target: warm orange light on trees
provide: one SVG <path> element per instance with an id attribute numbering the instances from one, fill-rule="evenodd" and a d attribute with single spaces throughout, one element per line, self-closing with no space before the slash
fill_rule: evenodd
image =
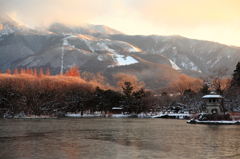
<path id="1" fill-rule="evenodd" d="M 191 90 L 195 92 L 199 92 L 199 91 L 201 88 L 203 84 L 203 81 L 201 79 L 195 78 L 194 78 L 183 74 L 179 76 L 179 79 L 175 80 L 174 81 L 170 83 L 170 87 L 177 92 L 179 92 L 182 96 L 184 92 L 186 90 Z"/>
<path id="2" fill-rule="evenodd" d="M 78 69 L 78 66 L 73 67 L 75 66 L 71 67 L 67 70 L 65 75 L 67 76 L 71 76 L 80 77 L 80 73 Z"/>
<path id="3" fill-rule="evenodd" d="M 144 88 L 145 83 L 141 81 L 138 81 L 137 77 L 132 75 L 126 74 L 120 73 L 122 74 L 118 74 L 114 76 L 114 78 L 117 82 L 117 85 L 120 86 L 120 90 L 123 87 L 125 82 L 129 82 L 133 85 L 131 86 L 135 89 L 132 91 L 135 91 L 141 89 L 143 86 Z"/>

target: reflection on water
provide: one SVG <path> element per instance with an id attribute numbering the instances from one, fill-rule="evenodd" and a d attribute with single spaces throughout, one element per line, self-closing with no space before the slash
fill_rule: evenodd
<path id="1" fill-rule="evenodd" d="M 199 159 L 214 158 L 220 159 L 231 158 L 240 158 L 240 140 L 238 137 L 240 130 L 240 125 L 196 125 L 186 124 L 186 120 L 158 119 L 120 118 L 62 118 L 60 119 L 34 119 L 28 120 L 0 119 L 0 158 L 8 159 L 9 158 L 18 158 L 22 159 L 31 158 L 59 158 L 76 159 L 83 158 L 89 159 L 93 158 L 108 159 L 149 159 L 162 158 L 167 159 L 174 158 L 195 158 Z"/>

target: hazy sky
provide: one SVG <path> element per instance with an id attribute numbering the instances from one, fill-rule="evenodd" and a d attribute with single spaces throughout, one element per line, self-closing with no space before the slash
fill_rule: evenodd
<path id="1" fill-rule="evenodd" d="M 62 22 L 71 24 L 88 23 L 105 25 L 131 35 L 148 35 L 152 34 L 161 35 L 178 35 L 190 38 L 213 41 L 225 44 L 240 46 L 240 0 L 0 0 L 0 10 L 5 11 L 15 19 L 31 26 L 39 25 L 46 26 L 53 22 Z"/>

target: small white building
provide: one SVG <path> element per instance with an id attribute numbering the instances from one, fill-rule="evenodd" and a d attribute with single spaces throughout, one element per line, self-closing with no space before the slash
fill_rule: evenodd
<path id="1" fill-rule="evenodd" d="M 210 95 L 206 95 L 202 97 L 202 99 L 206 99 L 207 105 L 207 113 L 210 114 L 222 114 L 221 107 L 220 108 L 221 104 L 221 103 L 223 99 L 224 98 L 220 95 L 218 95 L 214 92 L 211 92 Z"/>
<path id="2" fill-rule="evenodd" d="M 113 107 L 112 109 L 112 113 L 115 114 L 122 114 L 123 113 L 123 109 L 120 107 Z"/>

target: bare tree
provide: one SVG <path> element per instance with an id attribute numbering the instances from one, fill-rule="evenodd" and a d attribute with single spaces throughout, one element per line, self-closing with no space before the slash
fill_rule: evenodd
<path id="1" fill-rule="evenodd" d="M 229 69 L 225 67 L 220 67 L 216 68 L 212 68 L 208 70 L 213 74 L 210 77 L 210 87 L 215 90 L 215 91 L 221 95 L 223 95 L 224 92 L 230 87 L 231 81 L 230 77 L 228 75 L 228 71 Z"/>
<path id="2" fill-rule="evenodd" d="M 67 109 L 68 111 L 75 112 L 80 111 L 81 113 L 82 116 L 84 114 L 82 113 L 88 109 L 88 104 L 87 104 L 94 96 L 94 89 L 90 86 L 92 85 L 77 83 L 71 83 L 66 90 L 66 98 L 65 100 L 68 108 Z"/>
<path id="3" fill-rule="evenodd" d="M 193 78 L 189 76 L 183 74 L 179 76 L 179 79 L 175 80 L 170 83 L 170 88 L 171 86 L 172 90 L 174 90 L 182 95 L 183 95 L 185 90 L 191 90 L 195 92 L 197 92 L 201 89 L 203 82 L 202 80 L 197 78 Z"/>
<path id="4" fill-rule="evenodd" d="M 22 95 L 22 90 L 24 87 L 25 86 L 21 83 L 24 83 L 24 80 L 19 79 L 15 78 L 1 78 L 0 81 L 0 107 L 5 108 L 9 111 L 7 112 L 13 116 L 16 114 L 22 112 L 20 111 L 24 111 L 25 107 L 24 99 Z"/>

